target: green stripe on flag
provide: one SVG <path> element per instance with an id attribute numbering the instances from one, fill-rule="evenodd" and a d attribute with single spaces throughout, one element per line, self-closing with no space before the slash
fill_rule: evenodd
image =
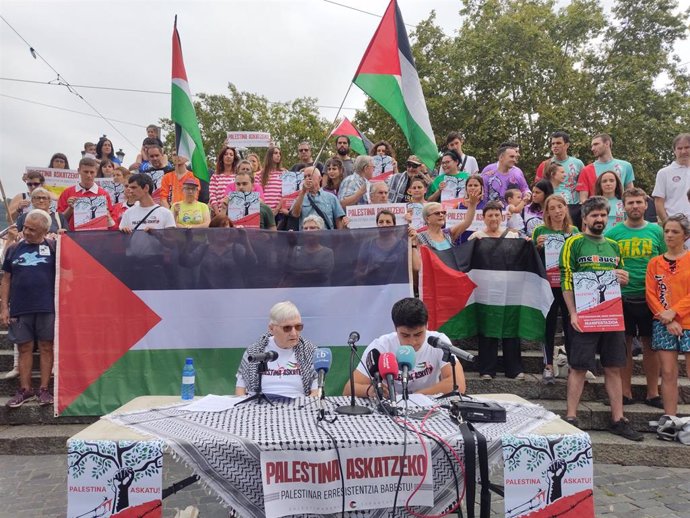
<path id="1" fill-rule="evenodd" d="M 365 147 L 362 139 L 352 135 L 347 135 L 349 140 L 350 148 L 358 154 L 361 155 L 368 155 L 368 152 Z"/>
<path id="2" fill-rule="evenodd" d="M 195 176 L 205 181 L 209 181 L 209 174 L 200 130 L 195 111 L 192 101 L 187 92 L 173 81 L 172 88 L 171 118 L 174 123 L 179 125 L 184 133 L 194 142 L 195 148 L 190 159 Z"/>
<path id="3" fill-rule="evenodd" d="M 470 338 L 478 335 L 480 330 L 484 330 L 483 335 L 492 338 L 514 338 L 518 337 L 526 340 L 543 341 L 545 332 L 545 318 L 540 310 L 526 306 L 513 305 L 499 306 L 475 303 L 467 306 L 460 312 L 443 324 L 438 331 L 442 332 L 453 338 Z"/>

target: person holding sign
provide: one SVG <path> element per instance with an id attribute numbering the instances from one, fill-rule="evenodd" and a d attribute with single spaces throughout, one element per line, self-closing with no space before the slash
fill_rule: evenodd
<path id="1" fill-rule="evenodd" d="M 427 190 L 427 197 L 428 201 L 454 202 L 455 207 L 465 197 L 466 181 L 469 176 L 469 174 L 461 169 L 465 164 L 461 160 L 458 154 L 452 150 L 447 150 L 441 157 L 441 166 L 443 173 L 436 177 Z M 465 159 L 468 159 L 466 154 Z"/>
<path id="2" fill-rule="evenodd" d="M 547 197 L 544 203 L 543 224 L 535 228 L 532 235 L 532 239 L 537 248 L 544 263 L 554 298 L 552 305 L 546 318 L 543 383 L 551 384 L 555 382 L 553 364 L 554 348 L 558 314 L 560 309 L 566 351 L 566 355 L 570 348 L 570 334 L 568 324 L 568 309 L 562 294 L 558 261 L 565 239 L 580 232 L 572 223 L 567 202 L 561 195 L 555 194 Z"/>
<path id="3" fill-rule="evenodd" d="M 252 179 L 252 173 L 238 168 L 238 172 L 235 176 L 235 184 L 234 182 L 235 191 L 231 191 L 222 203 L 222 207 L 223 213 L 228 213 L 228 209 L 230 202 L 230 198 L 235 196 L 234 192 L 246 195 L 253 193 L 256 185 Z M 264 203 L 259 199 L 259 228 L 263 229 L 276 230 L 276 224 L 275 217 L 270 207 Z"/>
<path id="4" fill-rule="evenodd" d="M 20 193 L 13 197 L 9 204 L 9 213 L 8 215 L 10 220 L 15 220 L 23 213 L 27 213 L 32 209 L 30 197 L 34 189 L 45 186 L 45 178 L 41 172 L 37 170 L 30 170 L 22 177 L 27 187 L 27 192 Z M 51 193 L 51 199 L 57 200 L 57 197 Z"/>
<path id="5" fill-rule="evenodd" d="M 626 364 L 626 353 L 624 331 L 596 331 L 584 332 L 580 322 L 576 308 L 573 277 L 576 272 L 593 272 L 612 271 L 620 284 L 624 286 L 628 284 L 629 274 L 624 270 L 618 244 L 612 240 L 605 238 L 603 234 L 608 218 L 609 207 L 607 199 L 598 195 L 586 200 L 582 206 L 582 217 L 585 228 L 584 232 L 571 237 L 565 243 L 562 249 L 559 263 L 563 296 L 567 306 L 572 328 L 569 359 L 570 369 L 568 380 L 566 421 L 576 425 L 577 421 L 576 415 L 584 384 L 587 370 L 595 370 L 597 352 L 604 369 L 605 385 L 611 406 L 612 422 L 609 431 L 632 441 L 643 441 L 643 436 L 633 428 L 624 416 L 623 409 L 621 370 Z"/>
<path id="6" fill-rule="evenodd" d="M 407 245 L 407 237 L 403 240 L 397 238 L 394 232 L 389 230 L 396 225 L 396 218 L 392 211 L 382 209 L 376 216 L 376 224 L 381 230 L 378 236 L 365 241 L 361 245 L 359 252 L 356 273 L 357 277 L 363 279 L 376 279 L 370 284 L 381 285 L 390 284 L 390 279 L 396 278 L 397 269 L 402 268 L 407 271 L 407 264 L 401 264 L 397 258 L 403 256 Z"/>
<path id="7" fill-rule="evenodd" d="M 467 199 L 468 207 L 465 219 L 456 225 L 450 228 L 445 228 L 447 212 L 440 203 L 434 202 L 427 203 L 422 210 L 422 216 L 428 228 L 424 232 L 410 234 L 413 239 L 412 247 L 416 248 L 417 242 L 421 244 L 437 250 L 446 250 L 451 248 L 460 244 L 459 240 L 462 233 L 466 231 L 472 223 L 474 219 L 476 208 L 480 200 L 479 196 L 473 196 Z"/>
<path id="8" fill-rule="evenodd" d="M 95 178 L 98 170 L 99 164 L 97 160 L 90 158 L 84 158 L 79 161 L 78 171 L 80 179 L 76 186 L 71 186 L 64 190 L 60 196 L 57 209 L 69 222 L 69 229 L 75 231 L 75 212 L 74 207 L 78 199 L 85 198 L 104 197 L 106 201 L 107 228 L 111 228 L 115 226 L 115 222 L 112 216 L 113 208 L 110 196 L 106 190 L 98 186 L 95 182 Z"/>
<path id="9" fill-rule="evenodd" d="M 300 230 L 303 229 L 305 218 L 311 215 L 318 215 L 324 222 L 326 229 L 343 229 L 345 213 L 336 196 L 324 190 L 321 186 L 321 175 L 318 169 L 314 166 L 310 166 L 303 170 L 304 177 L 300 191 L 289 212 L 292 216 L 300 219 Z"/>
<path id="10" fill-rule="evenodd" d="M 431 181 L 430 177 L 422 172 L 422 164 L 416 155 L 410 155 L 406 162 L 406 171 L 395 174 L 388 178 L 389 192 L 389 203 L 397 203 L 410 202 L 410 195 L 409 191 L 414 180 L 418 178 L 422 180 L 425 192 L 428 185 Z"/>
<path id="11" fill-rule="evenodd" d="M 663 225 L 664 239 L 667 249 L 665 253 L 650 260 L 646 273 L 646 299 L 654 316 L 651 348 L 656 351 L 660 361 L 662 378 L 661 385 L 664 413 L 673 417 L 677 414 L 678 396 L 678 353 L 685 354 L 686 360 L 690 357 L 690 254 L 683 244 L 690 237 L 690 222 L 686 216 L 682 214 L 668 216 Z"/>
<path id="12" fill-rule="evenodd" d="M 68 228 L 68 222 L 62 214 L 54 212 L 51 207 L 52 198 L 49 191 L 41 187 L 36 187 L 31 193 L 31 205 L 36 209 L 41 209 L 50 215 L 51 219 L 51 225 L 47 237 L 51 239 L 56 239 L 58 231 Z M 16 230 L 22 233 L 24 223 L 27 213 L 23 213 L 17 218 L 16 225 Z"/>
<path id="13" fill-rule="evenodd" d="M 634 403 L 631 386 L 631 379 L 633 371 L 632 346 L 633 337 L 638 336 L 643 347 L 643 367 L 647 380 L 647 391 L 646 404 L 658 408 L 663 408 L 658 389 L 660 370 L 657 356 L 651 348 L 652 326 L 653 316 L 646 302 L 645 295 L 645 281 L 647 266 L 652 258 L 658 256 L 666 251 L 663 232 L 658 225 L 645 221 L 644 217 L 647 206 L 647 196 L 644 190 L 635 187 L 625 190 L 622 196 L 626 216 L 626 220 L 605 232 L 605 236 L 617 242 L 625 263 L 625 269 L 629 274 L 629 284 L 622 288 L 623 312 L 625 323 L 627 358 L 627 365 L 622 373 L 623 383 L 623 400 L 625 405 Z"/>
<path id="14" fill-rule="evenodd" d="M 282 174 L 287 171 L 282 165 L 282 157 L 280 148 L 276 146 L 270 146 L 267 151 L 264 162 L 264 166 L 260 176 L 255 179 L 255 183 L 261 184 L 264 194 L 264 201 L 272 210 L 274 215 L 283 214 L 287 214 L 288 210 L 282 207 Z"/>
<path id="15" fill-rule="evenodd" d="M 236 152 L 235 148 L 225 145 L 221 150 L 218 155 L 216 163 L 216 169 L 210 179 L 209 190 L 209 204 L 215 215 L 226 213 L 221 206 L 229 187 L 234 183 L 234 174 L 239 161 L 239 157 Z"/>
<path id="16" fill-rule="evenodd" d="M 372 156 L 360 155 L 354 160 L 354 173 L 344 179 L 340 186 L 338 197 L 343 208 L 353 205 L 359 205 L 368 203 L 367 198 L 367 191 L 369 180 L 373 177 L 374 167 Z"/>

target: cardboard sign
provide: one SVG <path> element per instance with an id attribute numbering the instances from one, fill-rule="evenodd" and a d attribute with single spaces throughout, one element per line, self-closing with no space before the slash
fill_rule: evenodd
<path id="1" fill-rule="evenodd" d="M 73 210 L 74 218 L 74 227 L 76 231 L 89 230 L 107 230 L 108 226 L 108 210 L 107 197 L 102 196 L 87 196 L 79 197 L 74 200 Z"/>
<path id="2" fill-rule="evenodd" d="M 543 518 L 557 516 L 561 518 L 594 518 L 593 475 L 593 465 L 591 439 L 587 433 L 552 436 L 530 435 L 522 436 L 504 435 L 502 439 L 504 464 L 505 516 L 515 518 L 526 516 L 533 518 Z"/>
<path id="3" fill-rule="evenodd" d="M 51 192 L 58 196 L 67 188 L 76 184 L 79 180 L 79 173 L 74 170 L 33 167 L 27 166 L 25 169 L 26 173 L 33 171 L 41 173 L 45 179 L 44 187 Z"/>
<path id="4" fill-rule="evenodd" d="M 447 209 L 446 224 L 447 227 L 451 227 L 465 220 L 467 213 L 467 209 Z M 481 210 L 476 209 L 474 218 L 471 224 L 467 230 L 470 231 L 476 231 L 484 229 L 484 218 Z M 503 213 L 503 225 L 507 220 L 507 214 Z"/>
<path id="5" fill-rule="evenodd" d="M 613 270 L 592 272 L 573 272 L 573 281 L 576 309 L 580 325 L 584 332 L 625 331 L 620 285 Z"/>
<path id="6" fill-rule="evenodd" d="M 552 287 L 560 287 L 561 284 L 560 279 L 559 259 L 562 248 L 565 242 L 565 236 L 561 234 L 546 234 L 544 242 L 545 264 L 547 279 Z"/>
<path id="7" fill-rule="evenodd" d="M 259 228 L 260 224 L 260 201 L 258 193 L 254 192 L 249 193 L 245 193 L 237 191 L 233 191 L 228 194 L 228 216 L 235 225 L 243 226 L 249 228 Z"/>
<path id="8" fill-rule="evenodd" d="M 422 444 L 408 444 L 405 457 L 401 459 L 401 446 L 354 447 L 341 448 L 339 461 L 335 450 L 315 451 L 261 451 L 261 469 L 266 517 L 273 518 L 291 515 L 340 513 L 342 504 L 342 483 L 344 480 L 346 509 L 352 511 L 392 507 L 399 478 L 402 474 L 397 504 L 403 507 L 412 494 L 410 506 L 432 506 L 434 497 L 431 455 L 425 455 Z"/>
<path id="9" fill-rule="evenodd" d="M 237 148 L 262 147 L 269 147 L 273 144 L 270 133 L 266 132 L 244 131 L 228 131 L 225 143 L 227 146 Z"/>
<path id="10" fill-rule="evenodd" d="M 407 205 L 404 203 L 393 203 L 389 204 L 355 205 L 346 207 L 347 216 L 350 220 L 348 228 L 352 229 L 361 228 L 371 228 L 376 227 L 376 217 L 381 210 L 389 210 L 395 215 L 396 221 L 396 225 L 403 225 L 407 224 L 405 217 L 407 210 Z"/>
<path id="11" fill-rule="evenodd" d="M 146 516 L 150 518 L 160 518 L 162 514 L 162 469 L 163 457 L 161 441 L 134 441 L 68 440 L 67 518 L 87 517 L 136 516 Z"/>

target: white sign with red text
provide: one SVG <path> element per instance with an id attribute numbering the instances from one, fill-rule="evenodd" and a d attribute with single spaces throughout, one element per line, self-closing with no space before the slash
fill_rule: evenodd
<path id="1" fill-rule="evenodd" d="M 65 189 L 76 184 L 79 180 L 79 173 L 75 170 L 34 167 L 27 166 L 25 169 L 26 173 L 34 171 L 42 174 L 45 180 L 43 187 L 55 194 L 59 196 Z"/>
<path id="2" fill-rule="evenodd" d="M 401 456 L 402 446 L 389 446 L 340 448 L 341 464 L 335 450 L 317 451 L 261 451 L 261 469 L 266 518 L 277 518 L 288 515 L 340 513 L 342 504 L 342 484 L 344 479 L 346 511 L 354 511 L 368 509 L 392 508 L 399 479 L 402 473 L 397 505 L 404 506 L 412 494 L 409 506 L 432 506 L 434 501 L 433 490 L 433 477 L 429 445 L 425 450 L 422 444 L 408 444 L 405 456 Z"/>
<path id="3" fill-rule="evenodd" d="M 238 148 L 261 147 L 268 147 L 272 145 L 271 135 L 267 132 L 241 131 L 228 131 L 226 139 L 226 145 L 232 147 Z"/>
<path id="4" fill-rule="evenodd" d="M 348 229 L 365 228 L 372 228 L 377 226 L 376 221 L 377 215 L 383 210 L 387 210 L 391 212 L 395 215 L 396 225 L 403 225 L 407 224 L 405 217 L 407 210 L 407 204 L 403 203 L 393 203 L 389 204 L 380 204 L 354 205 L 346 207 L 347 216 L 350 221 L 348 225 Z"/>
<path id="5" fill-rule="evenodd" d="M 467 209 L 447 209 L 446 226 L 449 228 L 466 220 Z M 471 224 L 467 230 L 470 231 L 476 231 L 484 229 L 484 224 L 482 211 L 476 208 L 474 218 Z M 502 220 L 504 226 L 507 216 L 504 212 Z"/>

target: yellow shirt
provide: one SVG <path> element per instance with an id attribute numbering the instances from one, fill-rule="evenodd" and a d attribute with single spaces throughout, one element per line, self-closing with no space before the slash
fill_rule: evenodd
<path id="1" fill-rule="evenodd" d="M 209 209 L 207 205 L 199 201 L 189 204 L 182 201 L 174 204 L 173 207 L 173 213 L 175 216 L 176 223 L 183 225 L 197 225 L 203 223 L 205 216 L 210 214 Z"/>

